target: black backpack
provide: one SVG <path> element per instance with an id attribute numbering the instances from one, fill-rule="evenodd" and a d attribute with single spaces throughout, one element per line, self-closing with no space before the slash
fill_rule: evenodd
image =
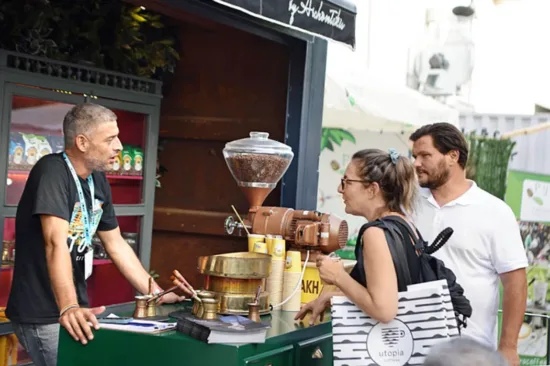
<path id="1" fill-rule="evenodd" d="M 365 224 L 359 232 L 360 241 L 365 230 L 370 227 L 378 227 L 384 230 L 396 272 L 399 291 L 405 291 L 408 285 L 446 279 L 457 321 L 458 330 L 467 326 L 467 320 L 472 314 L 472 308 L 469 301 L 464 295 L 464 290 L 456 280 L 455 274 L 445 266 L 444 262 L 431 255 L 443 246 L 454 232 L 451 228 L 445 228 L 435 239 L 431 246 L 424 240 L 417 229 L 415 236 L 410 226 L 400 216 L 387 216 L 381 219 Z M 416 265 L 408 262 L 406 250 L 415 249 L 419 260 Z M 414 272 L 418 274 L 418 278 L 412 280 L 410 267 L 418 266 Z M 362 260 L 362 253 L 361 248 L 356 248 L 356 260 Z M 417 237 L 414 242 L 410 239 Z"/>

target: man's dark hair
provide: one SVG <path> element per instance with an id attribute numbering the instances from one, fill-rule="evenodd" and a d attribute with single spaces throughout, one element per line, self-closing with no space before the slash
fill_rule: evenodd
<path id="1" fill-rule="evenodd" d="M 414 142 L 425 136 L 432 136 L 434 146 L 441 154 L 446 154 L 453 150 L 459 151 L 459 156 L 458 163 L 464 170 L 468 159 L 468 150 L 469 152 L 468 144 L 464 136 L 460 130 L 452 124 L 444 122 L 439 122 L 423 126 L 418 129 L 411 135 L 410 140 Z"/>

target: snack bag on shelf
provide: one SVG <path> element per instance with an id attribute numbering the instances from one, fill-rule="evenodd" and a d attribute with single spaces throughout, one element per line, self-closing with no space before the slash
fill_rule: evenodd
<path id="1" fill-rule="evenodd" d="M 24 163 L 24 159 L 25 143 L 20 134 L 11 132 L 10 134 L 9 157 L 9 168 L 14 169 L 20 169 Z"/>
<path id="2" fill-rule="evenodd" d="M 110 170 L 111 173 L 114 174 L 120 174 L 122 163 L 122 152 L 121 150 L 117 156 L 116 155 L 115 161 L 112 166 Z"/>
<path id="3" fill-rule="evenodd" d="M 64 140 L 63 136 L 58 136 L 50 135 L 52 136 L 48 136 L 49 143 L 51 147 L 52 151 L 52 153 L 60 153 L 64 151 Z"/>
<path id="4" fill-rule="evenodd" d="M 127 145 L 124 145 L 122 151 L 122 173 L 125 174 L 130 174 L 132 170 L 133 162 L 133 150 L 131 146 Z"/>
<path id="5" fill-rule="evenodd" d="M 48 155 L 52 153 L 52 149 L 48 141 L 48 139 L 44 136 L 39 135 L 35 135 L 35 139 L 37 140 L 38 152 L 38 159 L 42 158 L 43 156 Z"/>
<path id="6" fill-rule="evenodd" d="M 26 134 L 20 133 L 23 139 L 25 144 L 25 151 L 24 160 L 26 165 L 32 166 L 38 161 L 39 157 L 39 142 L 33 134 Z"/>
<path id="7" fill-rule="evenodd" d="M 142 175 L 144 155 L 142 149 L 138 147 L 135 147 L 133 151 L 134 152 L 133 161 L 133 169 L 136 175 Z"/>

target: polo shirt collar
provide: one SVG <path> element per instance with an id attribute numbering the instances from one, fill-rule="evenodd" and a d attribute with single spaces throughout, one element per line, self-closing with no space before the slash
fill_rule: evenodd
<path id="1" fill-rule="evenodd" d="M 465 206 L 470 205 L 476 202 L 476 198 L 479 188 L 475 182 L 471 180 L 467 180 L 472 184 L 470 188 L 458 198 L 446 204 L 444 207 L 447 207 L 457 205 Z M 436 207 L 440 207 L 439 206 L 429 188 L 421 188 L 420 195 L 425 199 L 432 205 Z"/>

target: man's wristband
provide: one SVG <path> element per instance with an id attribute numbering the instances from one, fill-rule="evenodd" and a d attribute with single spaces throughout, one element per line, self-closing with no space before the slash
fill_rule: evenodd
<path id="1" fill-rule="evenodd" d="M 74 308 L 78 308 L 80 306 L 77 304 L 71 304 L 73 305 L 69 305 L 63 308 L 60 312 L 60 316 L 61 318 L 64 314 L 65 313 L 70 309 Z"/>

